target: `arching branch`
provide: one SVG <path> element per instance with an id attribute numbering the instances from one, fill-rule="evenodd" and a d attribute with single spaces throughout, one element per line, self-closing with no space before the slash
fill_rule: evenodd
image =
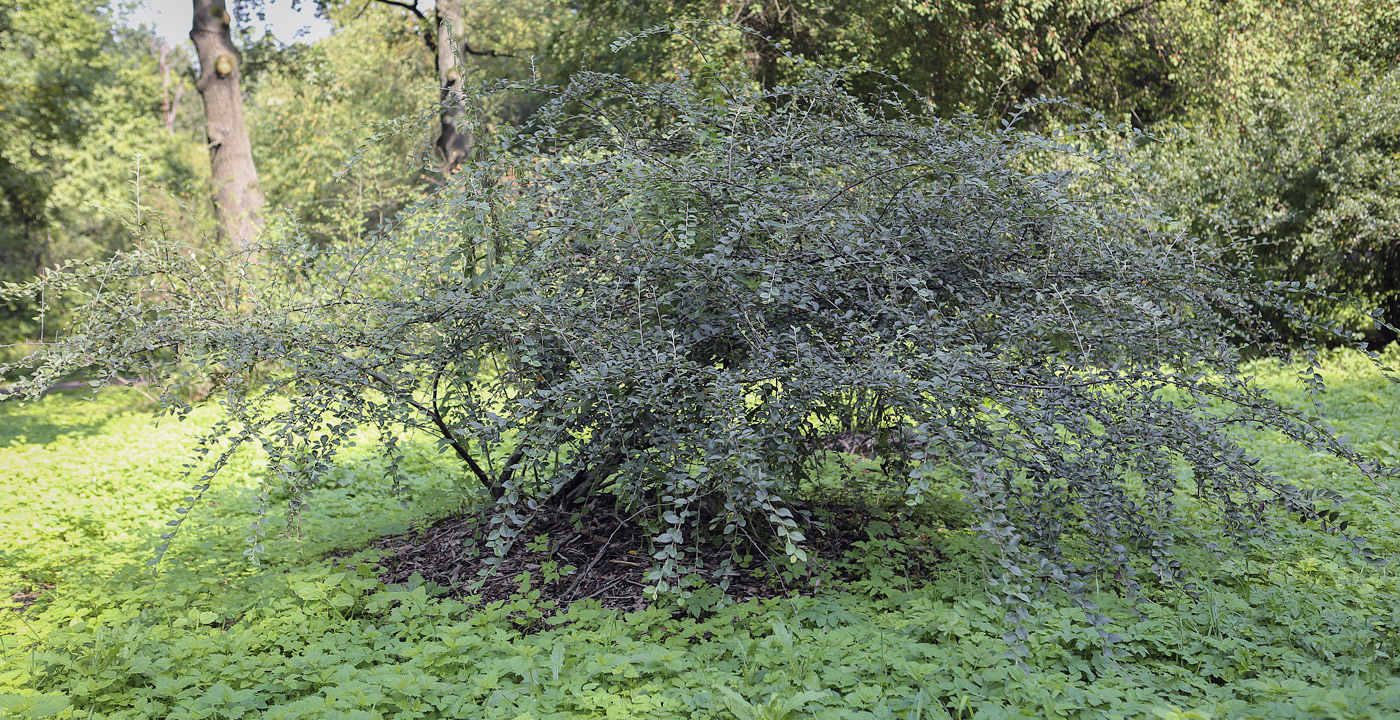
<path id="1" fill-rule="evenodd" d="M 417 2 L 411 3 L 400 0 L 376 0 L 377 2 L 409 10 L 413 14 L 426 23 L 429 19 L 417 6 Z"/>

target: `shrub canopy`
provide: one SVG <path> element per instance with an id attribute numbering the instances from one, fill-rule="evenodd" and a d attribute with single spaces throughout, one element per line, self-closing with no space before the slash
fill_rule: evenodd
<path id="1" fill-rule="evenodd" d="M 1288 287 L 1255 285 L 1216 262 L 1218 251 L 1176 232 L 1136 199 L 1114 154 L 1071 146 L 1075 135 L 1127 133 L 1090 122 L 1055 137 L 1023 131 L 1015 114 L 991 130 L 969 116 L 945 121 L 900 101 L 862 105 L 844 88 L 856 70 L 807 67 L 798 83 L 761 92 L 702 77 L 641 86 L 615 75 L 580 73 L 567 88 L 531 88 L 554 96 L 526 128 L 504 133 L 435 197 L 404 213 L 391 233 L 331 248 L 298 243 L 294 229 L 269 236 L 256 267 L 237 257 L 209 257 L 154 238 L 102 265 L 68 267 L 11 293 L 87 294 L 78 324 L 34 358 L 30 392 L 77 371 L 102 379 L 141 373 L 163 389 L 171 412 L 184 412 L 180 392 L 198 382 L 213 388 L 228 417 L 203 447 L 196 498 L 233 448 L 254 441 L 271 457 L 267 483 L 288 485 L 295 505 L 360 427 L 375 427 L 394 473 L 399 427 L 435 431 L 496 502 L 487 542 L 504 548 L 543 506 L 637 516 L 652 532 L 655 591 L 682 593 L 731 569 L 698 566 L 697 543 L 731 543 L 736 557 L 773 549 L 780 565 L 805 561 L 803 487 L 821 472 L 833 434 L 868 437 L 890 487 L 916 506 L 940 476 L 958 484 L 1002 558 L 994 585 L 1021 602 L 1034 575 L 1076 591 L 1085 575 L 1107 571 L 1132 592 L 1143 575 L 1179 582 L 1171 547 L 1192 537 L 1177 513 L 1185 493 L 1196 496 L 1237 536 L 1255 532 L 1272 507 L 1318 520 L 1314 499 L 1258 465 L 1229 432 L 1235 426 L 1274 428 L 1304 445 L 1346 458 L 1374 476 L 1393 472 L 1357 455 L 1313 416 L 1275 403 L 1235 369 L 1245 346 L 1268 337 L 1259 307 L 1291 312 Z"/>

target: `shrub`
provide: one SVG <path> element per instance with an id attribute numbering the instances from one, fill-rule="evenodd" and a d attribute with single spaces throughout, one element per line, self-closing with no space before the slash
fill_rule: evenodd
<path id="1" fill-rule="evenodd" d="M 1266 337 L 1258 306 L 1294 311 L 1289 287 L 1253 285 L 1216 264 L 1218 250 L 1172 231 L 1124 184 L 1120 159 L 1020 129 L 1016 114 L 990 132 L 970 116 L 945 121 L 895 100 L 863 106 L 843 88 L 857 70 L 806 67 L 798 83 L 760 92 L 701 77 L 643 86 L 614 75 L 579 73 L 566 88 L 531 88 L 554 96 L 526 128 L 503 134 L 439 194 L 403 215 L 391 233 L 331 248 L 298 245 L 293 232 L 268 238 L 256 266 L 242 258 L 201 256 L 155 239 L 106 263 L 51 272 L 40 282 L 48 295 L 89 292 L 78 326 L 38 357 L 28 391 L 79 370 L 101 381 L 121 373 L 146 375 L 162 388 L 170 412 L 185 413 L 179 391 L 195 380 L 212 384 L 227 417 L 203 445 L 192 503 L 236 446 L 257 442 L 270 457 L 267 483 L 290 487 L 293 511 L 358 427 L 375 427 L 394 473 L 399 427 L 435 431 L 495 502 L 485 542 L 502 552 L 540 510 L 561 508 L 639 518 L 651 532 L 654 592 L 673 593 L 719 579 L 751 552 L 773 553 L 779 566 L 806 560 L 802 483 L 816 478 L 836 432 L 870 437 L 885 477 L 914 506 L 951 468 L 1001 561 L 991 583 L 1023 609 L 1035 576 L 1077 592 L 1094 573 L 1136 593 L 1142 576 L 1179 583 L 1172 545 L 1193 539 L 1177 509 L 1187 493 L 1201 500 L 1236 537 L 1256 533 L 1273 507 L 1313 520 L 1323 517 L 1310 497 L 1257 464 L 1228 431 L 1233 426 L 1274 428 L 1303 445 L 1344 457 L 1374 476 L 1393 472 L 1358 455 L 1315 417 L 1275 402 L 1236 369 L 1241 353 L 1230 339 Z M 700 548 L 717 544 L 735 549 L 726 567 L 702 566 Z M 1069 134 L 1126 132 L 1088 123 Z"/>

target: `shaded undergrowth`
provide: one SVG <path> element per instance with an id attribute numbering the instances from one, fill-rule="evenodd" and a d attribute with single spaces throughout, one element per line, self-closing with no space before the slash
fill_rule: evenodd
<path id="1" fill-rule="evenodd" d="M 274 522 L 271 533 L 288 532 L 255 568 L 243 554 L 262 467 L 254 456 L 239 456 L 226 480 L 214 486 L 156 573 L 144 566 L 186 488 L 177 473 L 188 436 L 212 416 L 152 427 L 142 414 L 121 411 L 132 397 L 103 393 L 94 405 L 62 393 L 25 407 L 0 406 L 0 433 L 11 433 L 0 454 L 0 516 L 0 716 L 78 718 L 737 718 L 1391 718 L 1400 715 L 1400 515 L 1392 501 L 1399 489 L 1377 487 L 1338 462 L 1261 432 L 1246 441 L 1292 483 L 1345 495 L 1340 514 L 1389 564 L 1372 566 L 1341 537 L 1281 517 L 1275 543 L 1252 545 L 1228 562 L 1203 551 L 1179 556 L 1198 590 L 1130 603 L 1104 587 L 1088 590 L 1119 636 L 1111 655 L 1075 605 L 1051 594 L 1034 600 L 1023 669 L 1007 659 L 1002 612 L 982 589 L 995 558 L 960 514 L 951 489 L 911 526 L 831 507 L 849 547 L 817 553 L 824 575 L 784 581 L 810 595 L 766 591 L 696 618 L 665 606 L 613 610 L 581 583 L 567 605 L 544 597 L 546 562 L 586 567 L 610 524 L 562 525 L 521 538 L 520 568 L 505 572 L 498 596 L 452 596 L 445 585 L 402 563 L 388 583 L 375 570 L 405 537 L 435 537 L 445 553 L 459 529 L 433 521 L 459 515 L 465 498 L 429 444 L 413 450 L 404 468 L 414 503 L 406 509 L 372 456 L 349 456 L 314 492 L 299 530 Z M 1371 375 L 1362 358 L 1346 354 L 1329 360 L 1326 415 L 1362 449 L 1386 459 L 1400 436 L 1400 390 Z M 1261 380 L 1279 394 L 1300 393 L 1282 373 L 1260 365 Z M 34 442 L 16 437 L 39 424 L 63 429 Z M 615 579 L 637 569 L 612 562 Z M 363 551 L 383 536 L 386 549 Z"/>

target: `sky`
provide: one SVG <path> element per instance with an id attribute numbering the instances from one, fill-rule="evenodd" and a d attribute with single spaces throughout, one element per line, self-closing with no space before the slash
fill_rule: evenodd
<path id="1" fill-rule="evenodd" d="M 188 42 L 194 4 L 189 0 L 138 0 L 134 9 L 127 17 L 127 24 L 133 27 L 143 25 L 151 27 L 171 45 Z M 331 26 L 326 20 L 315 17 L 313 0 L 303 0 L 299 11 L 291 10 L 291 0 L 267 0 L 264 5 L 266 20 L 265 27 L 282 42 L 290 42 L 297 39 L 300 32 L 302 41 L 311 42 L 323 38 L 330 34 Z M 256 25 L 264 25 L 255 16 L 251 20 Z"/>

